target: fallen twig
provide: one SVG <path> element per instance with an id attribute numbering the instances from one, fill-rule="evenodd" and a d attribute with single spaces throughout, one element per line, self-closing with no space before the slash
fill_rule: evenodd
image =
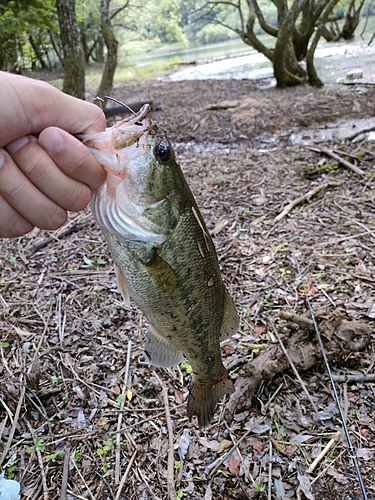
<path id="1" fill-rule="evenodd" d="M 253 429 L 259 425 L 264 421 L 265 417 L 261 417 L 263 418 L 260 418 L 252 424 L 250 429 L 248 429 L 244 435 L 237 441 L 229 451 L 225 453 L 220 457 L 208 466 L 206 468 L 205 473 L 209 472 L 208 477 L 210 478 L 224 462 L 229 455 L 236 449 L 238 448 L 238 447 L 245 438 L 251 433 Z"/>
<path id="2" fill-rule="evenodd" d="M 332 181 L 326 183 L 318 185 L 307 193 L 295 199 L 287 205 L 285 206 L 283 210 L 279 215 L 274 218 L 274 222 L 278 222 L 284 218 L 291 210 L 301 203 L 313 197 L 322 190 L 326 188 L 333 187 L 337 187 L 341 185 L 341 183 Z"/>
<path id="3" fill-rule="evenodd" d="M 88 221 L 81 224 L 74 224 L 68 228 L 64 231 L 60 233 L 58 237 L 54 236 L 51 236 L 34 245 L 33 246 L 28 254 L 29 257 L 36 253 L 38 251 L 45 247 L 51 243 L 58 241 L 63 238 L 69 235 L 79 231 L 93 224 L 93 221 Z"/>
<path id="4" fill-rule="evenodd" d="M 19 399 L 15 414 L 13 419 L 13 423 L 9 433 L 7 441 L 4 449 L 2 454 L 0 458 L 0 466 L 1 466 L 6 457 L 9 450 L 11 448 L 13 437 L 19 423 L 19 418 L 22 406 L 24 402 L 26 387 L 23 383 L 23 376 L 21 373 L 20 377 L 20 381 L 21 387 Z"/>
<path id="5" fill-rule="evenodd" d="M 359 157 L 341 150 L 335 149 L 334 148 L 333 152 L 339 155 L 343 155 L 358 161 L 366 165 L 368 160 L 364 158 Z M 374 128 L 375 130 L 375 127 Z"/>
<path id="6" fill-rule="evenodd" d="M 132 343 L 129 338 L 128 342 L 126 363 L 123 388 L 122 393 L 122 397 L 120 405 L 120 411 L 118 416 L 116 440 L 115 465 L 115 484 L 119 484 L 120 480 L 120 476 L 121 446 L 121 436 L 120 432 L 122 424 L 123 418 L 123 411 L 126 398 L 126 394 L 128 385 L 128 381 L 130 364 L 131 349 Z"/>
<path id="7" fill-rule="evenodd" d="M 170 500 L 176 500 L 176 494 L 174 482 L 174 447 L 173 430 L 171 417 L 170 412 L 168 396 L 168 389 L 166 385 L 162 379 L 154 372 L 155 376 L 159 382 L 162 388 L 165 408 L 165 413 L 167 422 L 168 436 L 169 445 L 168 446 L 168 455 L 167 478 L 168 496 Z"/>
<path id="8" fill-rule="evenodd" d="M 28 420 L 26 420 L 26 423 L 29 429 L 34 445 L 35 452 L 37 456 L 41 477 L 43 489 L 43 494 L 44 500 L 49 500 L 49 496 L 47 483 L 46 476 L 44 468 L 42 455 L 38 445 L 34 430 L 31 426 Z"/>
<path id="9" fill-rule="evenodd" d="M 137 450 L 135 450 L 131 458 L 123 476 L 121 479 L 116 495 L 115 500 L 119 500 L 120 496 L 121 496 L 121 492 L 123 488 L 130 470 L 132 466 L 134 460 L 137 453 Z"/>
<path id="10" fill-rule="evenodd" d="M 331 150 L 327 148 L 320 148 L 309 146 L 308 145 L 308 149 L 319 153 L 322 153 L 332 158 L 340 163 L 347 168 L 359 175 L 365 175 L 365 172 L 363 170 L 344 159 L 340 156 Z"/>
<path id="11" fill-rule="evenodd" d="M 262 381 L 271 380 L 278 374 L 290 368 L 291 364 L 288 360 L 282 347 L 276 343 L 272 343 L 249 363 L 245 364 L 235 382 L 235 391 L 230 397 L 225 409 L 225 419 L 228 421 L 232 419 L 236 411 L 242 411 L 251 407 L 257 388 Z M 328 314 L 323 311 L 317 315 L 321 317 L 320 326 L 326 340 L 326 349 L 329 360 L 335 359 L 336 363 L 343 362 L 343 348 L 354 354 L 366 348 L 370 339 L 370 332 L 366 323 L 355 320 L 348 321 L 342 318 L 340 314 Z M 301 328 L 291 331 L 283 337 L 283 343 L 290 359 L 297 371 L 304 371 L 321 362 L 322 354 L 311 329 L 311 325 L 307 318 L 288 313 L 283 311 L 281 316 L 300 324 Z"/>
<path id="12" fill-rule="evenodd" d="M 324 458 L 334 445 L 338 443 L 340 441 L 341 435 L 341 431 L 338 431 L 335 435 L 334 434 L 329 442 L 322 451 L 311 464 L 308 468 L 306 472 L 309 474 L 311 474 L 319 463 Z"/>
<path id="13" fill-rule="evenodd" d="M 302 380 L 291 358 L 288 353 L 287 349 L 285 348 L 284 344 L 275 327 L 273 323 L 271 323 L 275 335 L 286 358 L 287 358 L 288 362 L 294 373 L 303 390 L 307 396 L 315 412 L 319 411 L 318 410 L 306 386 Z"/>
<path id="14" fill-rule="evenodd" d="M 77 465 L 75 460 L 72 461 L 74 466 L 81 480 L 87 491 L 85 493 L 90 496 L 92 500 L 95 500 L 95 498 L 89 486 L 83 476 L 78 466 Z"/>
<path id="15" fill-rule="evenodd" d="M 334 463 L 338 460 L 347 452 L 346 448 L 344 448 L 338 455 L 338 456 L 327 465 L 311 482 L 311 486 L 312 485 L 318 481 L 327 471 L 330 467 L 332 467 Z"/>
<path id="16" fill-rule="evenodd" d="M 64 460 L 62 478 L 61 488 L 60 495 L 60 500 L 67 500 L 67 492 L 68 482 L 69 472 L 70 452 L 70 448 L 68 444 L 65 448 L 64 455 Z"/>
<path id="17" fill-rule="evenodd" d="M 333 379 L 337 382 L 344 383 L 370 383 L 375 382 L 375 374 L 368 374 L 366 375 L 362 374 L 358 374 L 356 375 L 333 375 Z"/>
<path id="18" fill-rule="evenodd" d="M 272 439 L 270 439 L 269 444 L 269 460 L 268 479 L 268 500 L 272 500 L 272 467 L 273 463 L 272 456 L 273 456 L 272 451 Z"/>
<path id="19" fill-rule="evenodd" d="M 281 319 L 294 323 L 303 328 L 311 330 L 314 328 L 313 321 L 305 316 L 301 315 L 298 315 L 292 312 L 288 311 L 280 311 L 279 315 Z"/>

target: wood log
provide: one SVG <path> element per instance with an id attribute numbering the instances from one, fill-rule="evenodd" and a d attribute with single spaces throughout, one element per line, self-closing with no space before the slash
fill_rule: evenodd
<path id="1" fill-rule="evenodd" d="M 156 111 L 161 109 L 160 103 L 156 103 L 152 100 L 145 100 L 143 101 L 139 101 L 126 104 L 127 107 L 123 106 L 106 107 L 104 110 L 105 115 L 107 118 L 112 117 L 118 115 L 124 115 L 131 114 L 131 109 L 135 112 L 139 111 L 143 105 L 148 104 L 150 105 L 152 111 Z"/>
<path id="2" fill-rule="evenodd" d="M 245 365 L 239 372 L 239 376 L 235 382 L 235 391 L 230 397 L 225 409 L 225 419 L 230 422 L 236 412 L 243 411 L 252 407 L 258 387 L 262 381 L 270 381 L 279 374 L 290 368 L 290 364 L 280 345 L 276 343 L 272 343 L 250 362 Z M 348 352 L 353 353 L 353 358 L 360 360 L 361 352 L 368 346 L 370 339 L 370 332 L 368 327 L 365 323 L 355 320 L 348 321 L 337 314 L 330 314 L 320 322 L 319 328 L 324 339 L 326 354 L 329 361 L 335 361 L 336 366 L 342 364 L 348 364 Z M 322 355 L 312 328 L 312 323 L 309 319 L 302 316 L 293 315 L 282 313 L 282 317 L 298 324 L 301 328 L 295 332 L 291 331 L 282 339 L 289 356 L 297 370 L 305 371 L 323 362 Z"/>

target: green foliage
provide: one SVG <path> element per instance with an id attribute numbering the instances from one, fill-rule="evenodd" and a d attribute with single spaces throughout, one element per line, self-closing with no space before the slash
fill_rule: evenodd
<path id="1" fill-rule="evenodd" d="M 100 256 L 95 260 L 89 259 L 85 254 L 83 257 L 84 263 L 90 266 L 95 266 L 104 265 L 108 262 L 101 256 Z"/>
<path id="2" fill-rule="evenodd" d="M 180 365 L 181 368 L 185 370 L 187 374 L 191 374 L 193 370 L 192 371 L 192 366 L 187 362 L 189 361 L 184 360 Z"/>
<path id="3" fill-rule="evenodd" d="M 97 449 L 96 452 L 101 458 L 102 460 L 102 469 L 103 473 L 105 473 L 110 469 L 112 468 L 114 461 L 113 451 L 115 443 L 115 438 L 112 437 L 107 440 L 103 446 L 103 447 Z"/>
<path id="4" fill-rule="evenodd" d="M 10 66 L 20 61 L 21 57 L 28 57 L 30 51 L 29 36 L 41 31 L 46 30 L 57 31 L 57 18 L 54 0 L 35 0 L 27 1 L 7 0 L 0 4 L 0 69 L 6 69 Z"/>
<path id="5" fill-rule="evenodd" d="M 114 25 L 116 29 L 116 37 L 125 44 L 130 40 L 146 40 L 154 42 L 166 43 L 181 42 L 187 47 L 188 41 L 184 31 L 184 27 L 187 22 L 187 13 L 188 5 L 193 2 L 178 0 L 136 0 L 132 6 L 120 12 L 116 17 L 114 21 Z M 112 4 L 112 10 L 116 11 L 116 1 Z"/>
<path id="6" fill-rule="evenodd" d="M 27 448 L 27 453 L 30 454 L 34 452 L 36 448 L 41 452 L 43 453 L 45 451 L 45 447 L 46 448 L 44 439 L 40 439 L 36 442 L 36 446 L 34 446 L 34 445 Z"/>
<path id="7" fill-rule="evenodd" d="M 125 399 L 123 395 L 121 393 L 116 399 L 117 404 L 120 405 L 121 405 L 121 404 L 124 400 Z"/>
<path id="8" fill-rule="evenodd" d="M 59 449 L 57 449 L 52 453 L 48 455 L 45 456 L 45 461 L 47 462 L 51 462 L 57 461 L 57 459 L 61 457 L 63 455 L 63 451 Z"/>
<path id="9" fill-rule="evenodd" d="M 196 40 L 199 45 L 202 45 L 214 43 L 228 39 L 228 29 L 218 24 L 206 24 L 196 35 Z"/>
<path id="10" fill-rule="evenodd" d="M 13 464 L 9 466 L 6 470 L 6 475 L 8 479 L 14 479 L 14 478 L 16 474 L 18 464 L 18 460 L 15 460 Z"/>

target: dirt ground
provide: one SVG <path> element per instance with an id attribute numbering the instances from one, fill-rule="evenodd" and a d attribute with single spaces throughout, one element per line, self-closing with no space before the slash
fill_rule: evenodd
<path id="1" fill-rule="evenodd" d="M 237 389 L 231 397 L 219 404 L 212 424 L 204 431 L 185 417 L 189 378 L 185 368 L 161 369 L 152 367 L 144 360 L 143 345 L 146 322 L 136 307 L 126 308 L 117 290 L 112 261 L 103 238 L 88 210 L 70 216 L 66 226 L 52 234 L 37 230 L 22 238 L 2 241 L 0 248 L 0 466 L 22 484 L 22 499 L 72 500 L 77 499 L 168 499 L 174 488 L 179 499 L 361 499 L 361 490 L 316 337 L 308 323 L 310 317 L 305 291 L 317 320 L 369 499 L 375 497 L 373 474 L 375 463 L 375 379 L 374 375 L 375 261 L 375 143 L 359 136 L 350 140 L 315 144 L 317 148 L 327 147 L 363 171 L 357 174 L 324 154 L 290 142 L 291 133 L 311 127 L 321 128 L 338 119 L 375 117 L 375 87 L 266 89 L 268 81 L 222 81 L 170 82 L 154 80 L 116 86 L 112 96 L 125 102 L 151 98 L 160 106 L 154 117 L 163 124 L 176 148 L 181 165 L 214 238 L 224 280 L 235 300 L 241 320 L 239 333 L 222 345 L 223 358 Z M 280 220 L 274 220 L 290 202 L 314 190 Z"/>

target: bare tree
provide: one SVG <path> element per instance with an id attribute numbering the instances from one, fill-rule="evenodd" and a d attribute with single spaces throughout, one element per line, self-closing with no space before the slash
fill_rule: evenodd
<path id="1" fill-rule="evenodd" d="M 98 91 L 98 96 L 104 99 L 104 96 L 109 95 L 112 89 L 115 71 L 117 66 L 117 56 L 118 42 L 113 31 L 112 20 L 115 16 L 129 5 L 129 0 L 115 11 L 111 16 L 109 10 L 111 0 L 101 0 L 101 31 L 107 50 L 105 64 L 100 85 Z"/>
<path id="2" fill-rule="evenodd" d="M 356 0 L 350 0 L 350 2 L 346 12 L 345 21 L 343 28 L 341 32 L 340 36 L 346 40 L 352 39 L 354 37 L 354 33 L 359 23 L 360 19 L 360 14 L 366 0 L 360 0 L 358 5 L 356 8 Z"/>
<path id="3" fill-rule="evenodd" d="M 85 69 L 83 52 L 81 47 L 80 36 L 75 10 L 75 0 L 56 0 L 56 4 L 60 28 L 60 37 L 62 46 L 63 54 L 64 76 L 63 91 L 69 94 L 85 100 Z"/>
<path id="4" fill-rule="evenodd" d="M 236 9 L 240 23 L 240 28 L 234 28 L 213 18 L 212 22 L 218 22 L 224 26 L 237 32 L 244 42 L 263 54 L 272 62 L 278 87 L 294 86 L 307 81 L 310 85 L 321 86 L 322 82 L 317 76 L 313 62 L 315 49 L 322 33 L 321 27 L 327 22 L 329 15 L 339 0 L 295 0 L 291 2 L 284 0 L 271 0 L 277 11 L 277 26 L 273 26 L 266 21 L 257 0 L 247 0 L 243 2 L 239 0 L 218 0 L 211 2 L 207 2 L 206 6 L 211 13 L 216 7 L 221 5 L 226 7 L 230 6 Z M 255 24 L 256 20 L 264 32 L 275 38 L 275 45 L 271 48 L 266 46 L 255 32 Z M 300 62 L 307 61 L 306 70 Z M 314 35 L 314 39 L 309 48 L 309 42 Z"/>

